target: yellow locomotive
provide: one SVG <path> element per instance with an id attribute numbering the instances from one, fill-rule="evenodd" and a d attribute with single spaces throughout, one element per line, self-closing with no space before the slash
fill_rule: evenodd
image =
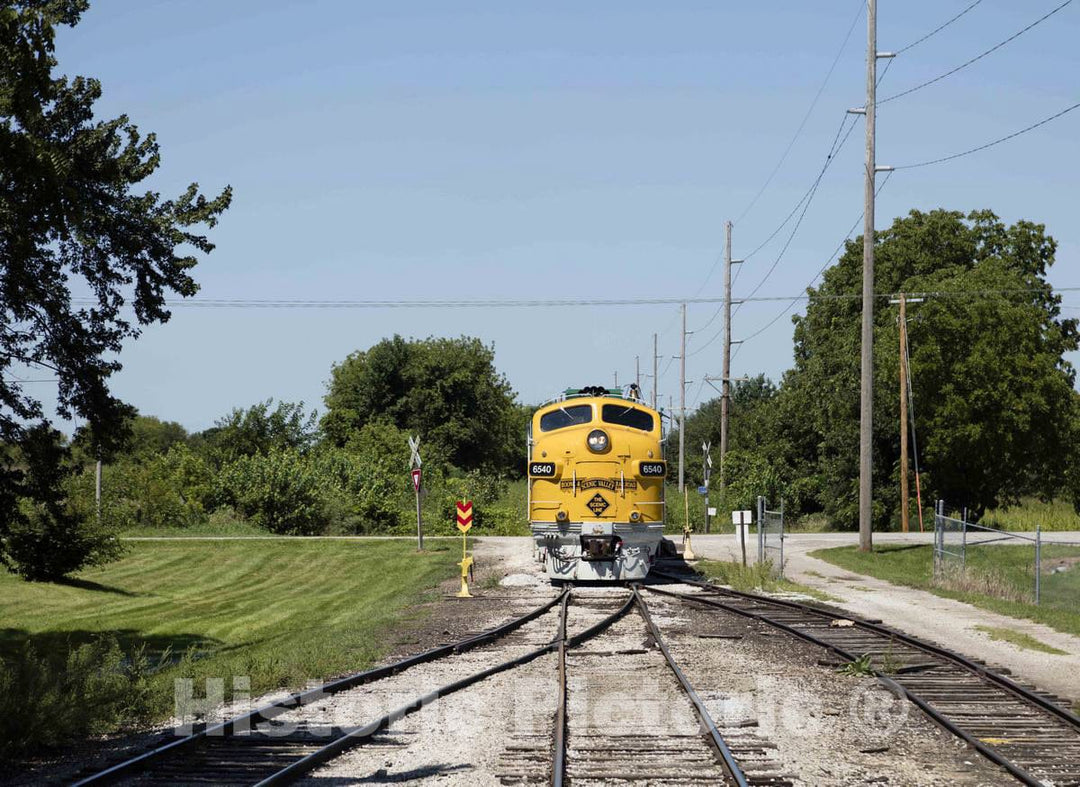
<path id="1" fill-rule="evenodd" d="M 667 467 L 663 456 L 661 414 L 643 403 L 636 384 L 626 391 L 595 386 L 568 390 L 554 401 L 539 408 L 530 422 L 528 434 L 528 512 L 539 561 L 544 563 L 550 578 L 568 580 L 631 580 L 645 578 L 657 555 L 665 518 L 664 483 Z"/>

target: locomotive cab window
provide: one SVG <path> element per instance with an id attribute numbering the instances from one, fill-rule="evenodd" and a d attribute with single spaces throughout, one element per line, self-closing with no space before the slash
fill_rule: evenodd
<path id="1" fill-rule="evenodd" d="M 614 404 L 605 404 L 602 408 L 602 418 L 604 422 L 633 428 L 645 431 L 652 431 L 654 427 L 654 417 L 648 412 L 631 407 Z"/>
<path id="2" fill-rule="evenodd" d="M 567 407 L 562 407 L 543 414 L 540 419 L 540 428 L 542 432 L 546 432 L 571 426 L 589 423 L 592 419 L 592 405 L 574 405 Z"/>

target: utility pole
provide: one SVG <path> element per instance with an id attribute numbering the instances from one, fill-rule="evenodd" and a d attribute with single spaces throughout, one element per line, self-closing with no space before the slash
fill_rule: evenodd
<path id="1" fill-rule="evenodd" d="M 619 388 L 618 379 L 618 372 L 617 369 L 614 373 L 614 384 L 615 388 Z"/>
<path id="2" fill-rule="evenodd" d="M 731 376 L 730 371 L 731 349 L 731 312 L 732 300 L 731 265 L 743 262 L 743 260 L 732 260 L 732 222 L 728 221 L 725 224 L 724 279 L 725 296 L 723 304 L 724 312 L 724 333 L 725 337 L 723 357 L 721 403 L 720 492 L 723 497 L 726 485 L 725 459 L 728 448 L 728 436 Z"/>
<path id="3" fill-rule="evenodd" d="M 907 533 L 909 529 L 908 453 L 908 439 L 907 418 L 908 404 L 907 400 L 906 299 L 904 292 L 899 294 L 899 365 L 900 399 L 900 439 L 901 461 L 900 469 L 901 513 L 901 520 L 902 532 Z"/>
<path id="4" fill-rule="evenodd" d="M 893 57 L 896 53 L 877 53 L 876 12 L 877 0 L 868 0 L 867 11 L 868 26 L 867 63 L 867 99 L 861 113 L 865 115 L 865 165 L 862 304 L 860 396 L 859 487 L 859 551 L 872 550 L 872 407 L 873 385 L 873 352 L 875 183 L 877 170 L 875 146 L 876 96 L 876 64 L 879 57 Z M 885 166 L 882 170 L 893 169 Z"/>
<path id="5" fill-rule="evenodd" d="M 684 302 L 681 307 L 682 326 L 681 335 L 680 366 L 680 408 L 679 431 L 679 483 L 678 490 L 681 495 L 684 491 L 685 485 L 684 461 L 685 441 L 685 393 L 686 383 L 685 374 L 686 352 L 686 339 L 687 335 L 686 324 L 686 306 Z"/>
<path id="6" fill-rule="evenodd" d="M 95 502 L 96 520 L 100 525 L 101 517 L 101 499 L 102 477 L 102 464 L 99 457 L 96 462 L 95 479 Z"/>
<path id="7" fill-rule="evenodd" d="M 635 358 L 635 383 L 640 391 L 640 357 L 636 355 Z"/>
<path id="8" fill-rule="evenodd" d="M 909 299 L 904 293 L 900 293 L 898 299 L 890 300 L 890 304 L 899 304 L 899 361 L 900 395 L 900 435 L 901 457 L 900 480 L 901 502 L 901 523 L 903 532 L 909 532 L 909 516 L 908 451 L 910 403 L 909 405 L 910 370 L 908 364 L 908 343 L 906 309 L 907 303 L 922 303 L 922 298 Z M 918 467 L 916 462 L 916 488 L 921 530 L 921 494 L 919 490 L 919 478 Z"/>
<path id="9" fill-rule="evenodd" d="M 653 375 L 652 406 L 655 411 L 658 407 L 658 336 L 655 332 L 653 338 L 654 339 L 653 366 Z"/>

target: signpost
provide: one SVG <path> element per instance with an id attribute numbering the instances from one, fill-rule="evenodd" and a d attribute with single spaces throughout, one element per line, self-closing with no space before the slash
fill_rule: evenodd
<path id="1" fill-rule="evenodd" d="M 746 555 L 746 546 L 745 542 L 747 529 L 753 521 L 753 515 L 751 510 L 731 511 L 733 525 L 735 525 L 741 546 L 742 554 L 742 565 L 747 566 Z"/>
<path id="2" fill-rule="evenodd" d="M 422 477 L 422 462 L 419 452 L 420 436 L 415 437 L 409 436 L 408 440 L 411 453 L 411 460 L 412 468 L 411 473 L 416 499 L 417 531 L 417 551 L 423 551 L 423 537 L 421 513 L 421 500 L 420 496 Z"/>
<path id="3" fill-rule="evenodd" d="M 456 597 L 467 598 L 472 597 L 468 587 L 467 579 L 474 559 L 467 554 L 467 534 L 473 523 L 473 506 L 471 501 L 457 501 L 456 506 L 456 526 L 462 532 L 463 540 L 463 559 L 459 564 L 462 570 L 461 577 L 461 588 Z"/>
<path id="4" fill-rule="evenodd" d="M 705 501 L 705 509 L 706 513 L 705 520 L 705 533 L 709 533 L 711 521 L 710 518 L 709 495 L 709 484 L 711 475 L 712 463 L 710 452 L 711 442 L 702 442 L 703 456 L 704 489 Z"/>

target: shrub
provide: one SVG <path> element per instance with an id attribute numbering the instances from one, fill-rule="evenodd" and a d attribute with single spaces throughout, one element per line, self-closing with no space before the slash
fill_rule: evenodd
<path id="1" fill-rule="evenodd" d="M 149 721 L 151 714 L 151 692 L 148 680 L 148 662 L 141 648 L 125 656 L 114 637 L 102 637 L 69 651 L 66 658 L 47 658 L 28 643 L 16 656 L 0 661 L 0 755 L 8 757 L 69 743 L 72 737 L 108 732 L 124 726 L 132 727 Z"/>
<path id="2" fill-rule="evenodd" d="M 329 512 L 328 495 L 332 490 L 332 482 L 311 459 L 292 449 L 271 449 L 267 454 L 242 457 L 223 468 L 220 479 L 223 495 L 236 511 L 256 525 L 278 534 L 311 535 L 325 532 Z"/>

